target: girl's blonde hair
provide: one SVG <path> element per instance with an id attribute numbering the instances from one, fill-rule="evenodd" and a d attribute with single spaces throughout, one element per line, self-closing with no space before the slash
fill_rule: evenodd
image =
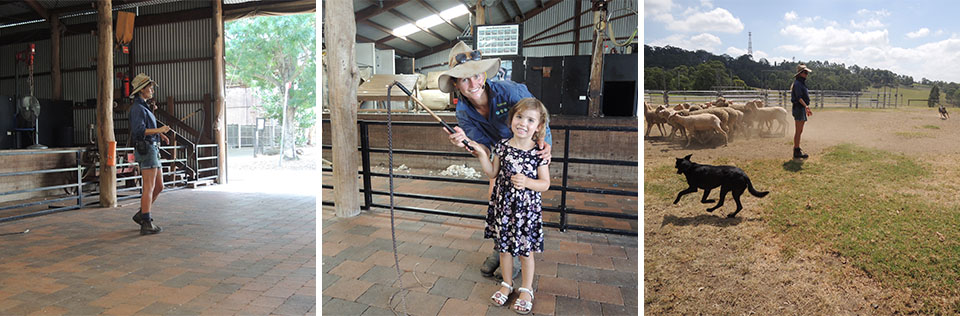
<path id="1" fill-rule="evenodd" d="M 523 98 L 515 104 L 508 112 L 508 125 L 512 125 L 512 120 L 516 114 L 521 111 L 532 110 L 536 110 L 540 113 L 539 118 L 539 124 L 537 129 L 533 135 L 533 140 L 537 141 L 545 138 L 546 131 L 546 127 L 549 123 L 549 114 L 544 104 L 535 98 Z"/>

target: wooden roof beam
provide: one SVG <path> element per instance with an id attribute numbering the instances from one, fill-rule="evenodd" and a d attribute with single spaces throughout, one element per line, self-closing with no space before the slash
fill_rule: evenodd
<path id="1" fill-rule="evenodd" d="M 463 29 L 458 26 L 440 15 L 440 11 L 439 11 L 428 3 L 423 0 L 417 0 L 419 4 L 434 14 L 438 15 L 446 24 L 452 27 L 461 33 L 465 30 Z"/>
<path id="2" fill-rule="evenodd" d="M 25 0 L 26 3 L 41 17 L 46 20 L 50 20 L 50 15 L 48 11 L 43 5 L 39 3 L 35 0 Z"/>
<path id="3" fill-rule="evenodd" d="M 399 1 L 387 1 L 381 9 L 379 6 L 373 5 L 369 6 L 355 13 L 355 22 L 358 23 L 363 22 L 371 18 L 380 14 L 388 11 L 406 3 L 411 0 L 401 0 Z"/>
<path id="4" fill-rule="evenodd" d="M 505 0 L 502 0 L 497 2 L 497 6 L 503 13 L 506 18 L 505 22 L 508 23 L 512 22 L 513 18 L 513 17 L 506 8 L 504 4 L 503 4 Z"/>
<path id="5" fill-rule="evenodd" d="M 395 15 L 401 19 L 407 22 L 412 24 L 424 32 L 442 41 L 449 41 L 447 39 L 426 28 L 421 27 L 417 25 L 415 20 L 394 9 L 393 9 L 388 12 Z"/>
<path id="6" fill-rule="evenodd" d="M 510 2 L 519 14 L 521 20 L 525 18 L 525 15 L 519 5 L 518 0 L 512 0 Z M 508 0 L 501 0 L 504 1 L 510 1 Z"/>
<path id="7" fill-rule="evenodd" d="M 551 0 L 548 2 L 542 7 L 534 9 L 524 14 L 525 17 L 519 22 L 522 23 L 534 17 L 539 14 L 555 5 L 560 3 L 563 0 Z"/>
<path id="8" fill-rule="evenodd" d="M 430 47 L 424 44 L 408 38 L 396 35 L 393 31 L 383 26 L 368 20 L 366 20 L 361 22 L 368 25 L 369 25 L 385 33 L 389 34 L 389 36 L 383 39 L 376 41 L 378 43 L 383 43 L 383 42 L 397 38 L 408 42 L 422 47 L 428 50 Z"/>
<path id="9" fill-rule="evenodd" d="M 357 34 L 356 38 L 356 42 L 361 43 L 359 42 L 370 43 L 374 43 L 376 48 L 383 49 L 393 49 L 397 55 L 400 55 L 406 57 L 413 57 L 414 54 L 398 48 L 381 43 L 377 43 L 377 41 Z"/>

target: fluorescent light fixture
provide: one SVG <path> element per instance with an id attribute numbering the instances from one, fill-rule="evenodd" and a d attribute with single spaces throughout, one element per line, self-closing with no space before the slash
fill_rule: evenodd
<path id="1" fill-rule="evenodd" d="M 468 9 L 465 5 L 461 4 L 457 6 L 440 12 L 440 16 L 447 20 L 451 20 L 455 18 L 469 13 Z"/>
<path id="2" fill-rule="evenodd" d="M 408 35 L 416 32 L 420 30 L 416 26 L 412 24 L 406 24 L 393 30 L 393 33 L 398 36 L 404 37 Z"/>
<path id="3" fill-rule="evenodd" d="M 419 20 L 417 22 L 416 20 L 416 25 L 426 29 L 439 24 L 443 23 L 443 21 L 438 15 L 434 14 Z"/>

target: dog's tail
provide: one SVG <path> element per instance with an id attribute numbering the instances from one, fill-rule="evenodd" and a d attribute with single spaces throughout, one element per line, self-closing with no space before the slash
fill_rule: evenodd
<path id="1" fill-rule="evenodd" d="M 757 191 L 753 186 L 751 180 L 747 176 L 746 180 L 748 187 L 749 192 L 753 195 L 761 198 L 765 196 L 770 192 L 768 191 Z"/>

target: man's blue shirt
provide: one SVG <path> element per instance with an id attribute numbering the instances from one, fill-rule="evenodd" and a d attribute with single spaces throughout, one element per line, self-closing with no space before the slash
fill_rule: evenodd
<path id="1" fill-rule="evenodd" d="M 512 138 L 512 132 L 507 122 L 510 109 L 521 99 L 533 97 L 525 85 L 510 81 L 494 81 L 486 80 L 489 109 L 488 117 L 482 116 L 469 102 L 465 97 L 461 96 L 456 107 L 456 115 L 459 125 L 464 131 L 468 138 L 486 146 L 491 149 L 493 144 L 503 138 Z M 545 139 L 548 144 L 552 144 L 552 136 L 549 126 L 546 126 L 546 134 Z"/>

